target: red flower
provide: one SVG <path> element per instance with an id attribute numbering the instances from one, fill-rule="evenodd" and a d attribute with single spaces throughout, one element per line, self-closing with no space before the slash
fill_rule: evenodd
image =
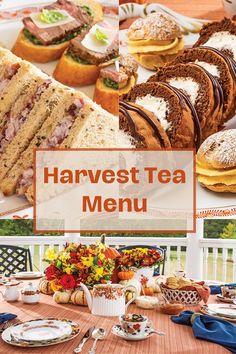
<path id="1" fill-rule="evenodd" d="M 70 252 L 70 257 L 74 259 L 74 258 L 78 258 L 77 255 L 77 253 L 75 252 Z"/>
<path id="2" fill-rule="evenodd" d="M 75 287 L 76 283 L 75 279 L 74 279 L 73 275 L 63 275 L 61 279 L 60 278 L 60 283 L 64 289 L 71 289 Z"/>
<path id="3" fill-rule="evenodd" d="M 58 273 L 58 269 L 52 264 L 49 266 L 48 266 L 45 273 L 48 280 L 52 280 L 52 279 L 56 278 L 56 274 Z"/>

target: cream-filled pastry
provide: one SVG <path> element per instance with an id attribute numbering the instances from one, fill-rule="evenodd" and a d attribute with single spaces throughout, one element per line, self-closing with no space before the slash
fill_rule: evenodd
<path id="1" fill-rule="evenodd" d="M 183 36 L 181 32 L 181 29 L 171 16 L 169 16 L 163 13 L 152 13 L 145 18 L 136 20 L 129 28 L 127 37 L 127 41 L 129 53 L 133 55 L 138 62 L 147 69 L 153 70 L 164 65 L 172 60 L 183 50 L 184 44 Z"/>
<path id="2" fill-rule="evenodd" d="M 198 175 L 198 181 L 205 187 L 211 190 L 218 192 L 229 192 L 236 193 L 236 129 L 231 129 L 222 131 L 215 134 L 206 139 L 199 149 L 197 156 L 197 166 L 196 171 Z"/>

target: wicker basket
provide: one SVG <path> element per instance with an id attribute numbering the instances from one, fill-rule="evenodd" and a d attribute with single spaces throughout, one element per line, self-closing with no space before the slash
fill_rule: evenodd
<path id="1" fill-rule="evenodd" d="M 193 290 L 188 291 L 182 290 L 172 289 L 168 289 L 162 286 L 162 283 L 160 286 L 161 291 L 165 297 L 169 302 L 177 302 L 182 303 L 188 305 L 197 305 L 201 301 L 201 297 L 199 295 L 197 291 Z"/>

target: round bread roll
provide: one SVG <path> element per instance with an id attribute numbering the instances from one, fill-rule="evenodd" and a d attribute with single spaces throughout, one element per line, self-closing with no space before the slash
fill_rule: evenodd
<path id="1" fill-rule="evenodd" d="M 85 11 L 87 11 L 93 18 L 93 23 L 95 23 L 101 21 L 103 18 L 103 11 L 102 6 L 98 1 L 92 0 L 70 0 L 74 3 L 79 6 L 83 7 Z"/>

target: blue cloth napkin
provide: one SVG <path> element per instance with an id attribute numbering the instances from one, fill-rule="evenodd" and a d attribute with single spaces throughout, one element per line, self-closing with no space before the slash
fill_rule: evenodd
<path id="1" fill-rule="evenodd" d="M 191 311 L 184 311 L 178 316 L 172 316 L 171 319 L 174 323 L 191 326 L 192 324 L 192 329 L 194 334 L 196 338 L 206 340 L 220 345 L 227 349 L 232 353 L 236 354 L 236 326 L 226 320 L 215 318 L 214 317 L 200 314 L 195 314 Z"/>
<path id="2" fill-rule="evenodd" d="M 211 293 L 212 295 L 221 294 L 221 287 L 224 286 L 235 286 L 236 288 L 236 283 L 231 283 L 233 284 L 229 284 L 219 285 L 221 286 L 217 285 L 213 285 L 209 286 L 211 291 Z"/>
<path id="3" fill-rule="evenodd" d="M 9 320 L 12 320 L 17 317 L 17 315 L 9 313 L 0 313 L 0 324 L 1 324 Z"/>

